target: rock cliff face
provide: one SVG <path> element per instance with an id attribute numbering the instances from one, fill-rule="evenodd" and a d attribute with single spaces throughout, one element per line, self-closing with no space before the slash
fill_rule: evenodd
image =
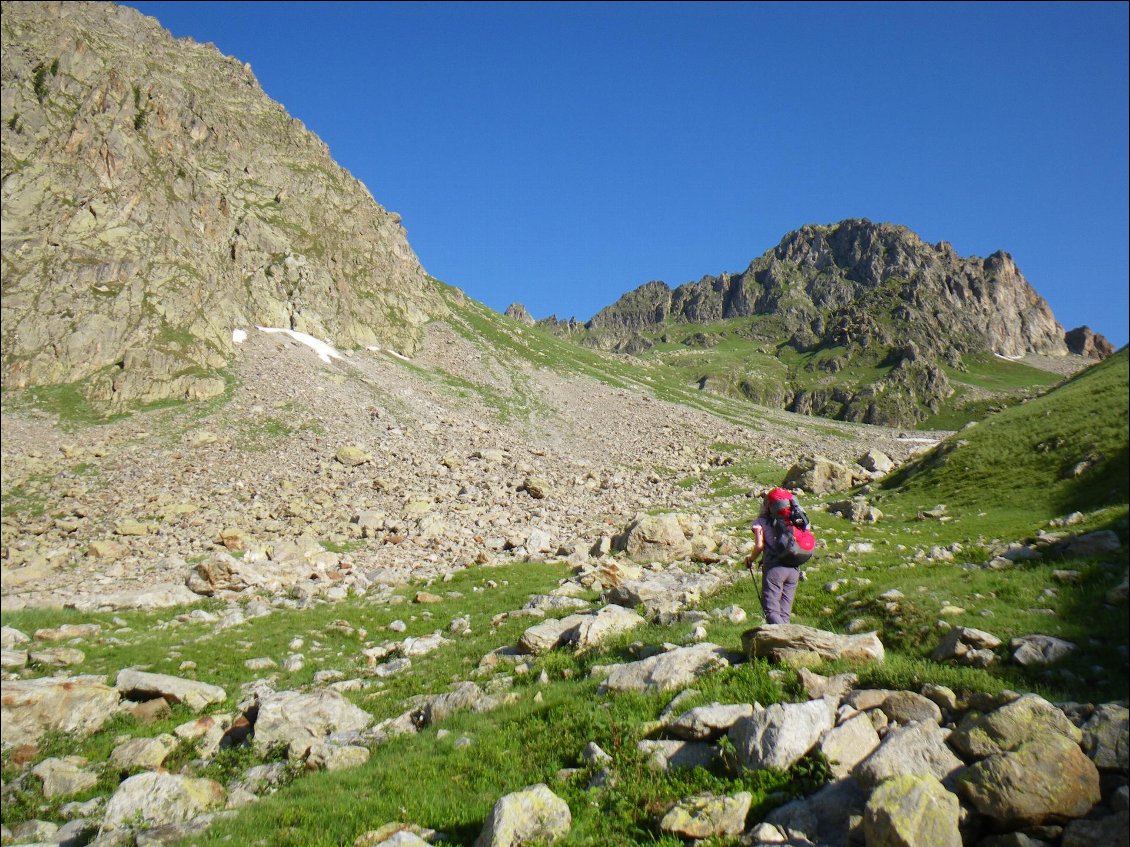
<path id="1" fill-rule="evenodd" d="M 83 381 L 88 397 L 104 405 L 211 396 L 224 390 L 218 371 L 230 357 L 232 330 L 257 324 L 301 330 L 343 347 L 382 345 L 413 352 L 425 320 L 446 311 L 407 241 L 399 216 L 380 207 L 362 184 L 334 162 L 326 146 L 262 91 L 248 66 L 189 39 L 175 40 L 152 19 L 108 3 L 3 3 L 2 109 L 3 290 L 2 371 L 6 388 Z"/>
<path id="2" fill-rule="evenodd" d="M 1033 290 L 1007 253 L 997 251 L 986 259 L 959 257 L 947 242 L 929 246 L 906 227 L 848 219 L 832 226 L 807 226 L 786 236 L 778 246 L 752 262 L 743 273 L 710 277 L 672 289 L 662 282 L 648 282 L 593 317 L 591 328 L 633 331 L 654 327 L 668 319 L 698 323 L 761 315 L 778 315 L 792 335 L 792 345 L 802 348 L 875 343 L 883 345 L 915 343 L 920 353 L 991 351 L 1009 357 L 1030 352 L 1057 355 L 1067 354 L 1063 331 L 1044 299 Z"/>

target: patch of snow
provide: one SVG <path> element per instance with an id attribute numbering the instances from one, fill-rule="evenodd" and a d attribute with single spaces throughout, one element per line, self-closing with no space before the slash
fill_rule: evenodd
<path id="1" fill-rule="evenodd" d="M 232 342 L 235 344 L 243 343 L 247 337 L 247 332 L 242 329 L 235 329 L 232 333 Z"/>
<path id="2" fill-rule="evenodd" d="M 309 347 L 326 363 L 330 363 L 331 358 L 343 358 L 337 350 L 327 343 L 307 334 L 284 328 L 273 328 L 258 326 L 259 330 L 268 333 L 283 333 L 297 341 Z"/>
<path id="3" fill-rule="evenodd" d="M 899 436 L 897 440 L 905 442 L 914 443 L 933 444 L 938 443 L 938 439 L 933 438 L 911 437 Z"/>
<path id="4" fill-rule="evenodd" d="M 396 357 L 404 361 L 410 361 L 410 359 L 396 351 L 391 349 L 387 351 L 387 352 Z"/>
<path id="5" fill-rule="evenodd" d="M 1002 354 L 994 352 L 993 355 L 998 358 L 1008 361 L 1016 361 L 1024 359 L 1024 355 L 1009 356 Z"/>
<path id="6" fill-rule="evenodd" d="M 371 346 L 366 346 L 365 350 L 372 352 L 381 352 L 381 348 L 378 346 L 373 346 L 369 345 Z"/>

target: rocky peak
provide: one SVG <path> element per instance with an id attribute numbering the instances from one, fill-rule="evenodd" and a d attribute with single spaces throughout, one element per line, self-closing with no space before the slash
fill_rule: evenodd
<path id="1" fill-rule="evenodd" d="M 909 336 L 925 353 L 984 351 L 1010 356 L 1031 352 L 1058 355 L 1067 353 L 1062 330 L 1046 302 L 1033 290 L 1008 254 L 1000 250 L 985 259 L 959 257 L 946 241 L 930 246 L 904 226 L 853 219 L 827 226 L 809 225 L 786 235 L 777 246 L 753 261 L 744 272 L 709 276 L 672 290 L 663 282 L 648 282 L 594 316 L 590 327 L 638 331 L 670 319 L 698 323 L 760 315 L 778 315 L 803 346 L 842 344 L 845 327 L 856 330 L 873 324 L 878 332 L 869 334 L 870 340 L 884 345 Z"/>
<path id="2" fill-rule="evenodd" d="M 3 3 L 2 105 L 4 252 L 2 368 L 5 387 L 84 381 L 87 397 L 104 404 L 211 396 L 225 389 L 221 370 L 232 356 L 232 330 L 260 325 L 300 330 L 347 349 L 380 344 L 411 353 L 420 343 L 422 324 L 446 310 L 409 245 L 399 215 L 379 207 L 365 187 L 332 160 L 326 145 L 262 91 L 248 65 L 189 39 L 174 40 L 156 21 L 127 8 L 105 3 Z"/>
<path id="3" fill-rule="evenodd" d="M 534 326 L 535 320 L 523 304 L 519 303 L 511 303 L 503 314 L 527 326 Z"/>
<path id="4" fill-rule="evenodd" d="M 1068 331 L 1065 335 L 1065 343 L 1070 352 L 1079 355 L 1097 359 L 1105 359 L 1115 352 L 1113 345 L 1103 335 L 1095 333 L 1086 325 Z"/>

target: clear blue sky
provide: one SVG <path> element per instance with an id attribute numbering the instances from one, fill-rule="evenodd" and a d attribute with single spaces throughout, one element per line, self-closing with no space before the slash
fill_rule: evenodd
<path id="1" fill-rule="evenodd" d="M 137 2 L 176 36 L 191 36 L 249 63 L 264 89 L 324 140 L 340 163 L 366 184 L 381 205 L 401 213 L 412 245 L 429 272 L 498 310 L 520 300 L 534 315 L 587 318 L 626 291 L 654 278 L 675 285 L 724 271 L 740 271 L 793 228 L 854 217 L 904 224 L 928 241 L 949 240 L 963 256 L 1008 251 L 1066 329 L 1086 323 L 1120 347 L 1128 339 L 1128 147 L 1128 3 L 759 4 Z"/>

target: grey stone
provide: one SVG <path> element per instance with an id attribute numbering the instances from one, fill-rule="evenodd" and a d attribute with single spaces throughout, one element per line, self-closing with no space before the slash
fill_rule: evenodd
<path id="1" fill-rule="evenodd" d="M 753 771 L 768 768 L 787 769 L 812 749 L 825 731 L 832 728 L 834 721 L 834 704 L 828 700 L 815 700 L 797 704 L 773 704 L 749 717 L 738 720 L 731 728 L 728 734 L 736 749 L 739 762 L 743 767 Z"/>
<path id="2" fill-rule="evenodd" d="M 1130 711 L 1125 707 L 1118 704 L 1111 703 L 1099 706 L 1083 728 L 1083 748 L 1100 770 L 1118 772 L 1126 774 L 1130 768 Z"/>
<path id="3" fill-rule="evenodd" d="M 697 741 L 712 740 L 726 733 L 738 719 L 751 716 L 755 710 L 754 704 L 727 704 L 713 703 L 708 705 L 696 707 L 682 714 L 667 724 L 665 728 L 670 734 L 683 739 Z"/>
<path id="4" fill-rule="evenodd" d="M 1050 636 L 1036 634 L 1023 636 L 1013 639 L 1010 643 L 1010 647 L 1013 651 L 1012 657 L 1013 661 L 1024 666 L 1040 666 L 1053 664 L 1062 660 L 1072 653 L 1076 649 L 1075 645 L 1067 641 Z"/>
<path id="5" fill-rule="evenodd" d="M 134 699 L 151 699 L 157 697 L 162 697 L 172 703 L 183 703 L 195 711 L 200 711 L 211 705 L 221 703 L 227 699 L 227 695 L 223 688 L 210 684 L 168 675 L 149 673 L 125 668 L 117 674 L 115 687 L 125 696 Z"/>
<path id="6" fill-rule="evenodd" d="M 715 746 L 703 742 L 664 740 L 643 740 L 637 743 L 637 749 L 648 758 L 650 766 L 657 770 L 666 770 L 673 767 L 680 768 L 691 768 L 695 767 L 710 768 L 721 762 L 721 754 Z"/>
<path id="7" fill-rule="evenodd" d="M 931 775 L 944 783 L 963 766 L 963 762 L 952 753 L 946 743 L 947 733 L 931 720 L 893 729 L 887 732 L 880 747 L 856 766 L 854 773 L 855 778 L 866 789 L 872 789 L 888 778 L 901 775 Z"/>
<path id="8" fill-rule="evenodd" d="M 265 751 L 277 746 L 287 746 L 291 758 L 303 758 L 313 742 L 333 732 L 360 730 L 371 724 L 372 716 L 350 703 L 341 695 L 332 691 L 316 691 L 308 693 L 293 691 L 283 691 L 268 694 L 260 700 L 258 712 L 254 727 L 254 742 L 257 749 Z"/>
<path id="9" fill-rule="evenodd" d="M 193 778 L 165 773 L 146 773 L 127 778 L 119 787 L 108 803 L 104 819 L 104 828 L 111 829 L 138 821 L 150 827 L 188 820 L 207 810 L 223 803 L 225 792 L 219 784 L 211 780 Z"/>
<path id="10" fill-rule="evenodd" d="M 617 692 L 634 691 L 649 693 L 674 690 L 687 686 L 700 676 L 730 666 L 718 644 L 701 643 L 695 645 L 679 648 L 635 662 L 593 668 L 594 673 L 606 674 L 601 688 Z"/>
<path id="11" fill-rule="evenodd" d="M 880 738 L 868 716 L 864 713 L 858 713 L 828 731 L 819 742 L 819 749 L 829 761 L 834 778 L 842 778 L 848 776 L 856 765 L 872 753 L 880 744 Z"/>
<path id="12" fill-rule="evenodd" d="M 686 838 L 700 839 L 714 837 L 731 837 L 740 835 L 745 828 L 745 820 L 750 808 L 753 796 L 748 792 L 741 792 L 732 796 L 720 796 L 712 794 L 699 794 L 679 801 L 660 820 L 660 830 Z"/>

